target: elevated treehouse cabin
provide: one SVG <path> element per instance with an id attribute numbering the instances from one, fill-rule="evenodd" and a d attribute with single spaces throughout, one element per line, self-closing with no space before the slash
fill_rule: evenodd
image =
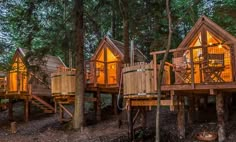
<path id="1" fill-rule="evenodd" d="M 184 117 L 184 97 L 188 98 L 189 110 L 190 115 L 188 115 L 189 122 L 192 122 L 191 112 L 195 110 L 198 111 L 199 104 L 197 103 L 199 99 L 203 99 L 207 105 L 209 95 L 216 96 L 216 106 L 218 121 L 219 129 L 223 130 L 218 132 L 220 139 L 222 139 L 224 129 L 224 109 L 224 102 L 228 102 L 224 99 L 230 96 L 236 92 L 236 45 L 236 38 L 223 29 L 215 23 L 203 15 L 196 23 L 178 47 L 175 49 L 170 50 L 170 52 L 173 56 L 172 63 L 165 62 L 167 66 L 168 64 L 172 69 L 174 73 L 171 84 L 163 84 L 161 88 L 164 93 L 171 94 L 176 99 L 178 107 L 178 125 L 179 135 L 183 137 L 185 136 Z M 159 54 L 163 54 L 167 51 L 157 51 L 151 53 L 155 60 Z M 158 76 L 155 73 L 154 76 Z M 230 104 L 226 104 L 227 107 Z M 227 111 L 230 108 L 226 108 Z"/>
<path id="2" fill-rule="evenodd" d="M 86 92 L 90 92 L 94 93 L 94 99 L 89 98 L 85 98 L 85 100 L 90 101 L 94 101 L 96 108 L 97 116 L 97 120 L 101 120 L 101 93 L 112 94 L 112 102 L 115 114 L 117 111 L 117 104 L 116 98 L 119 91 L 119 88 L 121 76 L 121 70 L 123 66 L 124 60 L 124 44 L 116 40 L 111 39 L 108 37 L 104 37 L 99 44 L 94 54 L 89 61 L 85 62 L 85 67 L 86 89 L 85 87 Z M 73 115 L 61 105 L 64 104 L 73 103 L 74 99 L 75 89 L 75 70 L 71 69 L 62 69 L 52 74 L 52 92 L 54 96 L 56 101 L 60 105 L 61 120 L 63 120 L 63 111 L 67 112 L 71 116 Z M 134 49 L 134 60 L 137 62 L 145 62 L 146 58 L 138 49 Z M 67 91 L 63 91 L 59 88 L 68 88 Z M 67 79 L 63 78 L 63 74 L 67 74 Z M 63 83 L 66 79 L 70 83 Z M 70 87 L 65 84 L 70 84 Z"/>
<path id="3" fill-rule="evenodd" d="M 87 70 L 88 88 L 91 85 L 95 87 L 106 88 L 118 88 L 119 86 L 121 74 L 121 70 L 123 66 L 124 60 L 124 44 L 116 40 L 110 39 L 109 37 L 105 37 L 100 43 L 96 51 L 90 60 L 90 66 Z M 134 54 L 134 61 L 137 62 L 143 62 L 147 59 L 146 58 L 141 52 L 141 51 L 136 48 L 135 47 Z"/>
<path id="4" fill-rule="evenodd" d="M 54 108 L 49 104 L 45 101 L 42 99 L 46 98 L 50 98 L 51 97 L 50 76 L 51 73 L 56 71 L 58 66 L 65 66 L 63 62 L 62 62 L 60 58 L 53 56 L 47 55 L 41 59 L 37 59 L 30 57 L 26 59 L 26 55 L 28 52 L 28 50 L 22 48 L 18 48 L 15 53 L 12 60 L 12 67 L 8 74 L 7 78 L 7 82 L 6 93 L 0 96 L 1 98 L 5 98 L 10 100 L 10 104 L 12 99 L 20 99 L 25 100 L 25 117 L 26 121 L 28 120 L 29 102 L 30 102 L 41 109 L 46 113 L 50 113 L 54 112 Z M 26 63 L 30 65 L 28 66 L 33 66 L 37 68 L 37 70 L 33 72 L 32 69 L 27 67 Z M 12 105 L 10 105 L 9 109 L 12 109 Z M 12 113 L 12 110 L 10 110 L 9 113 Z M 12 116 L 12 114 L 9 115 Z"/>

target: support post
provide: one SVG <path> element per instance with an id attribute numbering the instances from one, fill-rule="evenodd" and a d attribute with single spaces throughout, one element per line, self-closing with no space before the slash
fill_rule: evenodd
<path id="1" fill-rule="evenodd" d="M 220 142 L 224 142 L 226 139 L 225 129 L 224 114 L 224 100 L 222 92 L 218 92 L 216 96 L 216 108 L 217 112 L 218 126 L 218 141 Z"/>
<path id="2" fill-rule="evenodd" d="M 25 105 L 24 109 L 25 119 L 24 117 L 26 123 L 27 122 L 29 121 L 29 99 L 27 97 L 25 100 Z"/>
<path id="3" fill-rule="evenodd" d="M 199 102 L 200 104 L 199 97 L 195 95 L 194 97 L 194 101 L 195 113 L 195 119 L 198 120 L 199 118 L 199 104 L 200 106 Z"/>
<path id="4" fill-rule="evenodd" d="M 144 106 L 141 110 L 142 110 L 142 126 L 144 130 L 146 127 L 146 110 Z"/>
<path id="5" fill-rule="evenodd" d="M 194 120 L 193 116 L 194 108 L 194 101 L 193 94 L 191 94 L 190 96 L 189 94 L 188 100 L 189 104 L 188 115 L 188 122 L 187 120 L 188 124 L 192 124 Z"/>
<path id="6" fill-rule="evenodd" d="M 58 120 L 62 123 L 64 119 L 64 109 L 63 111 L 62 106 L 61 108 L 59 104 L 59 110 L 60 120 Z"/>
<path id="7" fill-rule="evenodd" d="M 179 96 L 179 108 L 177 117 L 177 121 L 179 137 L 180 139 L 184 139 L 185 137 L 185 117 L 184 102 L 184 96 Z"/>
<path id="8" fill-rule="evenodd" d="M 229 120 L 230 108 L 230 103 L 231 95 L 226 95 L 224 101 L 225 99 L 225 105 L 224 106 L 225 110 L 225 114 L 224 118 L 226 119 L 223 119 L 227 122 Z"/>
<path id="9" fill-rule="evenodd" d="M 9 121 L 13 121 L 13 104 L 12 99 L 9 99 L 8 110 L 8 117 Z"/>
<path id="10" fill-rule="evenodd" d="M 54 112 L 57 113 L 57 103 L 55 97 L 54 100 Z"/>
<path id="11" fill-rule="evenodd" d="M 117 98 L 116 94 L 112 94 L 112 103 L 113 111 L 114 115 L 117 115 L 118 114 L 117 109 Z"/>
<path id="12" fill-rule="evenodd" d="M 97 121 L 101 121 L 101 97 L 100 90 L 98 90 L 96 95 L 97 99 L 96 108 L 96 119 Z"/>
<path id="13" fill-rule="evenodd" d="M 127 111 L 128 125 L 128 134 L 130 141 L 133 141 L 133 120 L 132 115 L 131 104 L 131 100 L 129 99 L 127 99 Z"/>
<path id="14" fill-rule="evenodd" d="M 207 110 L 208 100 L 208 96 L 204 96 L 204 106 L 203 104 L 204 110 Z"/>

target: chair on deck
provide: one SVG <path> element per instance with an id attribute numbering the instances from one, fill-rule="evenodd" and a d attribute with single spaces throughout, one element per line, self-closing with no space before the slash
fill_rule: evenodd
<path id="1" fill-rule="evenodd" d="M 185 57 L 176 57 L 178 58 L 173 58 L 173 70 L 178 78 L 182 80 L 184 84 L 185 83 L 191 83 L 191 68 L 189 62 L 188 63 Z M 177 83 L 178 83 L 177 79 L 176 82 Z"/>
<path id="2" fill-rule="evenodd" d="M 207 82 L 225 82 L 221 77 L 221 73 L 223 72 L 225 67 L 224 64 L 224 54 L 209 54 L 208 53 L 207 58 L 202 64 L 202 70 L 204 74 L 204 81 Z"/>

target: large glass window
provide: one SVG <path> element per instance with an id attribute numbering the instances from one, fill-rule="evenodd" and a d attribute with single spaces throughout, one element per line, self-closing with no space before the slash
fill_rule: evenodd
<path id="1" fill-rule="evenodd" d="M 111 84 L 116 84 L 117 82 L 117 62 L 118 60 L 114 53 L 105 45 L 105 46 L 100 52 L 97 57 L 96 66 L 96 73 L 97 83 L 100 84 L 106 84 L 104 83 Z M 107 82 L 104 81 L 108 80 L 107 81 Z"/>

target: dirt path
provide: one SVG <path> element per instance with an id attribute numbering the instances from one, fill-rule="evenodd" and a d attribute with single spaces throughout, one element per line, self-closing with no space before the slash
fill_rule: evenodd
<path id="1" fill-rule="evenodd" d="M 17 124 L 17 134 L 12 134 L 10 130 L 10 122 L 7 117 L 8 113 L 9 112 L 5 111 L 0 113 L 0 141 L 3 142 L 86 142 L 99 142 L 101 141 L 106 142 L 115 141 L 118 139 L 121 141 L 127 141 L 127 130 L 128 130 L 126 125 L 124 125 L 120 128 L 118 128 L 117 117 L 112 116 L 111 115 L 109 119 L 97 124 L 88 126 L 81 132 L 70 130 L 68 128 L 70 124 L 61 124 L 58 120 L 58 114 L 52 114 L 50 115 L 41 113 L 36 111 L 38 110 L 34 110 L 31 116 L 31 120 L 27 123 L 23 121 L 23 110 L 20 103 L 15 105 L 18 107 L 14 107 L 14 117 Z"/>
<path id="2" fill-rule="evenodd" d="M 122 127 L 118 129 L 118 118 L 114 116 L 110 115 L 106 115 L 107 118 L 99 123 L 88 126 L 84 128 L 83 132 L 74 131 L 68 129 L 69 124 L 61 124 L 58 120 L 58 114 L 46 115 L 40 112 L 36 108 L 33 112 L 31 116 L 31 120 L 26 124 L 23 120 L 23 110 L 20 104 L 17 104 L 14 110 L 14 117 L 17 124 L 17 133 L 13 135 L 10 131 L 10 123 L 7 119 L 7 111 L 0 112 L 0 142 L 118 142 L 124 142 L 128 141 L 127 132 L 127 125 L 122 125 Z M 186 139 L 182 140 L 178 139 L 177 135 L 176 118 L 176 112 L 171 112 L 167 108 L 161 109 L 161 136 L 163 142 L 167 141 L 172 142 L 189 142 L 196 141 L 195 136 L 196 133 L 204 130 L 213 131 L 217 132 L 217 125 L 216 120 L 207 120 L 206 114 L 200 114 L 200 116 L 204 116 L 203 121 L 196 122 L 191 125 L 186 125 Z M 230 121 L 226 123 L 227 132 L 227 142 L 234 142 L 236 138 L 236 113 L 230 116 Z M 147 141 L 153 141 L 155 133 L 155 110 L 147 113 L 147 126 L 152 130 L 152 134 L 147 137 L 149 140 Z M 210 116 L 207 118 L 212 118 L 213 113 L 206 113 Z"/>

